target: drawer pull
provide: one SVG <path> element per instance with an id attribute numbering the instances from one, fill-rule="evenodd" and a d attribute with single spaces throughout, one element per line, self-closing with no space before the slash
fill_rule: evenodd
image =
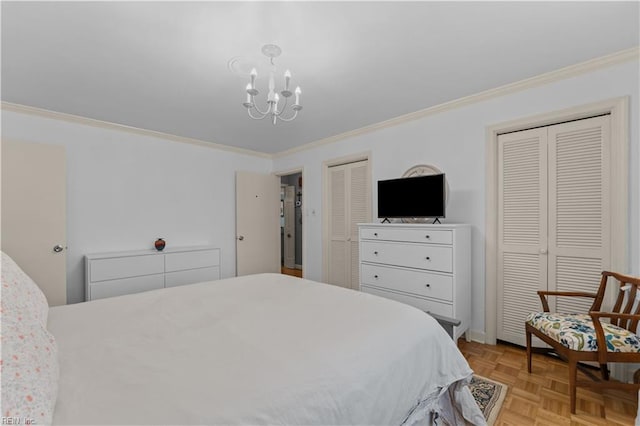
<path id="1" fill-rule="evenodd" d="M 426 237 L 426 239 L 430 239 L 430 235 L 427 234 Z"/>
<path id="2" fill-rule="evenodd" d="M 374 255 L 378 255 L 378 251 L 374 251 Z"/>
<path id="3" fill-rule="evenodd" d="M 377 279 L 380 277 L 378 275 L 374 275 L 374 278 Z"/>
<path id="4" fill-rule="evenodd" d="M 377 237 L 378 235 L 378 233 L 374 233 L 374 236 Z"/>
<path id="5" fill-rule="evenodd" d="M 430 284 L 426 284 L 426 287 L 429 288 L 430 288 Z"/>
<path id="6" fill-rule="evenodd" d="M 430 261 L 430 257 L 428 256 L 427 255 L 426 260 Z"/>

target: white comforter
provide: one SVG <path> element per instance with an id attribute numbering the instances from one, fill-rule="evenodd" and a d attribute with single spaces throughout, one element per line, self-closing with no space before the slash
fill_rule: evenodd
<path id="1" fill-rule="evenodd" d="M 460 386 L 472 373 L 466 361 L 442 328 L 428 315 L 412 307 L 363 293 L 276 274 L 263 274 L 172 288 L 50 309 L 48 326 L 57 339 L 60 355 L 60 384 L 54 419 L 57 424 L 371 424 L 397 425 L 428 421 L 430 411 L 435 410 L 449 418 L 463 411 L 472 422 L 483 423 L 482 417 L 467 389 Z M 458 413 L 446 408 L 455 390 Z"/>

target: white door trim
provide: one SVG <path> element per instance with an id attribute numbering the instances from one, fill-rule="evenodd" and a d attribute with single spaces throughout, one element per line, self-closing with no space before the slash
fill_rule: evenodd
<path id="1" fill-rule="evenodd" d="M 486 128 L 486 141 L 485 160 L 486 164 L 485 233 L 485 344 L 496 344 L 497 328 L 497 269 L 498 263 L 497 248 L 498 225 L 497 221 L 498 197 L 498 148 L 497 139 L 499 134 L 541 126 L 545 126 L 609 113 L 611 117 L 611 174 L 610 178 L 611 234 L 610 238 L 611 256 L 611 270 L 628 274 L 628 204 L 629 148 L 628 119 L 629 101 L 628 97 L 620 97 L 580 106 L 496 124 Z"/>
<path id="2" fill-rule="evenodd" d="M 368 162 L 369 176 L 369 182 L 373 183 L 372 174 L 372 154 L 370 150 L 365 152 L 357 153 L 346 156 L 330 159 L 323 162 L 322 169 L 322 282 L 328 282 L 329 272 L 329 264 L 328 260 L 330 235 L 329 234 L 329 213 L 328 209 L 329 203 L 329 167 L 336 166 L 365 160 Z M 371 212 L 373 212 L 373 196 L 371 196 Z"/>

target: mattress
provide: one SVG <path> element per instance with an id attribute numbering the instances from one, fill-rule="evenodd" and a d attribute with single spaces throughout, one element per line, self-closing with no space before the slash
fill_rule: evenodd
<path id="1" fill-rule="evenodd" d="M 258 274 L 51 308 L 47 326 L 58 342 L 60 367 L 58 395 L 53 420 L 55 424 L 358 424 L 407 425 L 426 421 L 436 412 L 440 418 L 458 419 L 463 412 L 475 424 L 484 421 L 465 384 L 473 372 L 450 338 L 431 316 L 409 306 L 368 294 L 278 274 Z"/>

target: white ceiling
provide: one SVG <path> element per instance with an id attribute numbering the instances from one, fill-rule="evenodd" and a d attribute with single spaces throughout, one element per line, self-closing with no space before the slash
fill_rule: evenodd
<path id="1" fill-rule="evenodd" d="M 14 2 L 2 1 L 2 100 L 20 104 L 269 153 L 287 149 L 631 47 L 639 45 L 639 2 L 586 2 Z M 234 56 L 259 68 L 258 88 L 266 92 L 267 59 L 259 51 L 265 43 L 277 43 L 284 51 L 276 61 L 279 74 L 289 67 L 294 85 L 301 85 L 303 110 L 295 122 L 272 125 L 268 120 L 250 121 L 242 104 L 248 77 L 231 72 L 227 64 Z"/>

